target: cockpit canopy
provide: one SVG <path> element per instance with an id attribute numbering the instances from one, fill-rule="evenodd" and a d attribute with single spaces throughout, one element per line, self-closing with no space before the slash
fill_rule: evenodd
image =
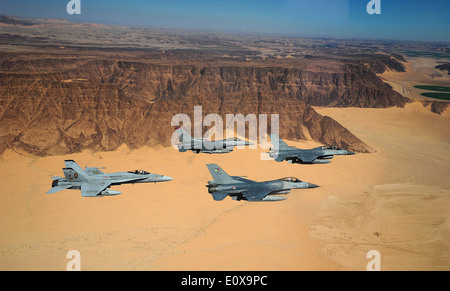
<path id="1" fill-rule="evenodd" d="M 322 149 L 325 150 L 342 150 L 342 149 L 336 146 L 322 146 Z"/>
<path id="2" fill-rule="evenodd" d="M 295 177 L 285 177 L 283 178 L 277 179 L 285 182 L 296 183 L 302 182 L 301 180 Z"/>
<path id="3" fill-rule="evenodd" d="M 149 175 L 150 173 L 146 171 L 142 170 L 135 170 L 133 171 L 128 171 L 128 173 L 136 174 L 141 175 Z"/>

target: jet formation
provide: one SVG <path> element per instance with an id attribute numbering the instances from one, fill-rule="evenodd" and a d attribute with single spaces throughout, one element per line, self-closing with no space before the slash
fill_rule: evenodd
<path id="1" fill-rule="evenodd" d="M 177 147 L 180 152 L 185 152 L 189 150 L 195 153 L 203 153 L 214 154 L 229 153 L 233 151 L 235 146 L 242 146 L 253 145 L 253 143 L 245 141 L 235 137 L 221 140 L 215 140 L 213 141 L 209 139 L 192 137 L 187 131 L 181 128 L 177 128 L 176 131 L 178 135 L 180 143 L 178 143 Z"/>
<path id="2" fill-rule="evenodd" d="M 110 186 L 125 184 L 166 182 L 174 179 L 170 177 L 157 174 L 153 174 L 143 170 L 137 170 L 125 172 L 107 173 L 102 172 L 99 167 L 87 167 L 83 170 L 74 160 L 65 160 L 65 166 L 63 170 L 65 177 L 53 177 L 52 188 L 46 194 L 54 193 L 67 189 L 80 189 L 82 197 L 97 197 L 118 195 L 122 192 L 110 190 Z M 288 194 L 293 189 L 318 188 L 318 185 L 302 181 L 294 177 L 289 177 L 259 182 L 247 179 L 242 176 L 230 176 L 216 164 L 207 164 L 213 180 L 207 182 L 208 191 L 216 201 L 221 201 L 230 196 L 233 200 L 258 201 L 279 201 L 287 199 L 279 195 Z M 289 146 L 276 134 L 269 134 L 273 145 L 268 155 L 278 162 L 287 161 L 291 163 L 310 164 L 321 164 L 328 163 L 336 155 L 352 155 L 356 153 L 336 147 L 323 146 L 310 149 L 301 149 Z M 211 154 L 232 152 L 235 146 L 245 146 L 253 144 L 236 138 L 225 139 L 213 141 L 209 139 L 191 137 L 183 128 L 176 128 L 179 139 L 178 149 L 181 153 L 190 150 L 196 153 L 202 152 Z"/>
<path id="3" fill-rule="evenodd" d="M 208 169 L 210 172 L 213 180 L 207 182 L 208 191 L 216 201 L 221 201 L 229 196 L 234 200 L 240 201 L 243 200 L 254 202 L 255 201 L 279 201 L 287 199 L 279 195 L 290 193 L 291 189 L 300 189 L 315 188 L 319 187 L 318 185 L 302 181 L 294 177 L 288 177 L 279 179 L 260 182 L 255 181 L 244 178 L 244 176 L 230 176 L 220 167 L 216 164 L 207 164 Z"/>
<path id="4" fill-rule="evenodd" d="M 273 147 L 269 153 L 269 156 L 278 162 L 287 161 L 291 163 L 306 164 L 323 164 L 330 163 L 332 158 L 336 155 L 353 155 L 356 153 L 333 146 L 322 146 L 311 149 L 300 149 L 292 146 L 288 146 L 278 135 L 274 134 L 269 134 Z"/>
<path id="5" fill-rule="evenodd" d="M 98 197 L 119 195 L 122 192 L 111 190 L 110 187 L 115 185 L 141 183 L 152 183 L 170 181 L 174 179 L 163 175 L 153 174 L 143 170 L 137 170 L 125 172 L 105 173 L 99 170 L 99 167 L 87 167 L 83 170 L 74 160 L 65 160 L 65 168 L 62 169 L 66 178 L 58 177 L 52 177 L 52 189 L 47 192 L 48 195 L 66 189 L 74 189 L 81 190 L 82 197 Z"/>

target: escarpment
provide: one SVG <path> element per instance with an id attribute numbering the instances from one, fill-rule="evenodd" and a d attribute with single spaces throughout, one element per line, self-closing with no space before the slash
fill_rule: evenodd
<path id="1" fill-rule="evenodd" d="M 327 68 L 313 65 L 298 67 L 237 65 L 193 64 L 168 65 L 142 61 L 105 59 L 90 57 L 69 58 L 65 56 L 46 58 L 8 58 L 8 54 L 2 54 L 0 84 L 0 153 L 8 148 L 19 149 L 41 156 L 77 152 L 84 149 L 103 150 L 112 150 L 124 143 L 132 148 L 158 144 L 169 145 L 173 130 L 170 121 L 175 114 L 184 113 L 192 116 L 194 107 L 201 104 L 204 114 L 217 113 L 225 119 L 225 114 L 280 114 L 279 131 L 284 139 L 302 139 L 311 138 L 321 143 L 337 145 L 358 152 L 371 152 L 371 148 L 330 117 L 321 116 L 311 106 L 333 106 L 380 107 L 403 106 L 408 100 L 392 90 L 362 65 L 340 64 Z"/>

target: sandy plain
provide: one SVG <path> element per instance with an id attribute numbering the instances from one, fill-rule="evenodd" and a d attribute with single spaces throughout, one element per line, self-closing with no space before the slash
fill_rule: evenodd
<path id="1" fill-rule="evenodd" d="M 227 155 L 180 153 L 170 147 L 143 148 L 131 150 L 124 145 L 112 152 L 97 152 L 85 151 L 66 156 L 36 157 L 8 150 L 0 158 L 0 270 L 65 270 L 68 262 L 66 255 L 71 249 L 81 252 L 81 270 L 365 270 L 369 260 L 365 256 L 370 249 L 381 252 L 381 270 L 450 270 L 450 158 L 448 154 L 450 143 L 450 111 L 440 115 L 431 113 L 419 103 L 412 103 L 403 108 L 377 109 L 342 108 L 315 108 L 321 114 L 331 116 L 375 149 L 375 153 L 335 157 L 329 165 L 296 165 L 259 159 L 264 150 L 238 149 Z M 173 181 L 165 183 L 115 186 L 114 190 L 122 191 L 123 195 L 100 198 L 82 198 L 78 190 L 67 190 L 50 195 L 44 193 L 51 187 L 51 176 L 62 176 L 63 159 L 73 159 L 83 166 L 105 166 L 105 172 L 140 169 L 175 177 Z M 217 163 L 231 175 L 245 175 L 254 180 L 266 180 L 294 175 L 304 181 L 319 184 L 321 188 L 291 191 L 286 201 L 267 203 L 236 202 L 228 198 L 221 202 L 213 201 L 205 186 L 210 177 L 205 163 Z M 311 141 L 286 141 L 299 147 L 312 147 L 318 144 Z"/>

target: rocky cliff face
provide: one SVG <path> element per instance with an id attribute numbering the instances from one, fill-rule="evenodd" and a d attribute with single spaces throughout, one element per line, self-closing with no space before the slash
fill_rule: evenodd
<path id="1" fill-rule="evenodd" d="M 430 111 L 439 115 L 445 112 L 445 111 L 450 104 L 449 102 L 441 101 L 431 101 L 426 100 L 422 101 L 421 102 L 424 107 L 428 107 L 429 106 Z"/>
<path id="2" fill-rule="evenodd" d="M 327 70 L 313 66 L 304 68 L 282 67 L 195 65 L 167 65 L 136 61 L 84 58 L 51 57 L 47 59 L 38 57 L 14 58 L 4 56 L 1 60 L 0 87 L 0 153 L 7 148 L 17 148 L 39 155 L 63 154 L 80 151 L 87 148 L 98 150 L 112 150 L 124 143 L 134 148 L 145 145 L 169 144 L 173 129 L 170 124 L 171 118 L 178 113 L 193 115 L 194 106 L 202 104 L 203 114 L 216 113 L 225 118 L 225 114 L 280 114 L 280 135 L 287 139 L 302 139 L 311 138 L 325 144 L 333 144 L 358 152 L 371 152 L 370 147 L 356 137 L 333 119 L 319 115 L 308 105 L 376 107 L 403 106 L 408 100 L 393 91 L 363 66 L 343 65 Z"/>
<path id="3" fill-rule="evenodd" d="M 300 99 L 313 106 L 356 107 L 385 108 L 395 106 L 402 107 L 411 100 L 392 90 L 389 86 L 381 81 L 373 72 L 369 70 L 363 65 L 346 64 L 339 70 L 330 70 L 312 71 L 307 69 L 302 71 L 299 76 L 300 85 L 299 90 L 295 92 L 296 98 Z"/>
<path id="4" fill-rule="evenodd" d="M 388 85 L 384 83 L 370 70 L 363 65 L 331 63 L 327 66 L 314 63 L 300 67 L 290 67 L 276 66 L 268 67 L 245 65 L 227 65 L 223 66 L 194 64 L 186 65 L 165 65 L 131 61 L 92 60 L 86 59 L 60 59 L 48 58 L 50 59 L 20 60 L 15 61 L 5 60 L 1 63 L 4 72 L 22 72 L 47 73 L 39 78 L 57 82 L 75 80 L 98 84 L 111 84 L 116 86 L 123 94 L 147 100 L 178 100 L 188 97 L 207 98 L 217 96 L 223 98 L 228 98 L 234 95 L 243 96 L 263 93 L 267 96 L 283 96 L 293 100 L 297 99 L 314 106 L 359 107 L 390 107 L 394 106 L 403 107 L 409 100 L 391 89 Z"/>

